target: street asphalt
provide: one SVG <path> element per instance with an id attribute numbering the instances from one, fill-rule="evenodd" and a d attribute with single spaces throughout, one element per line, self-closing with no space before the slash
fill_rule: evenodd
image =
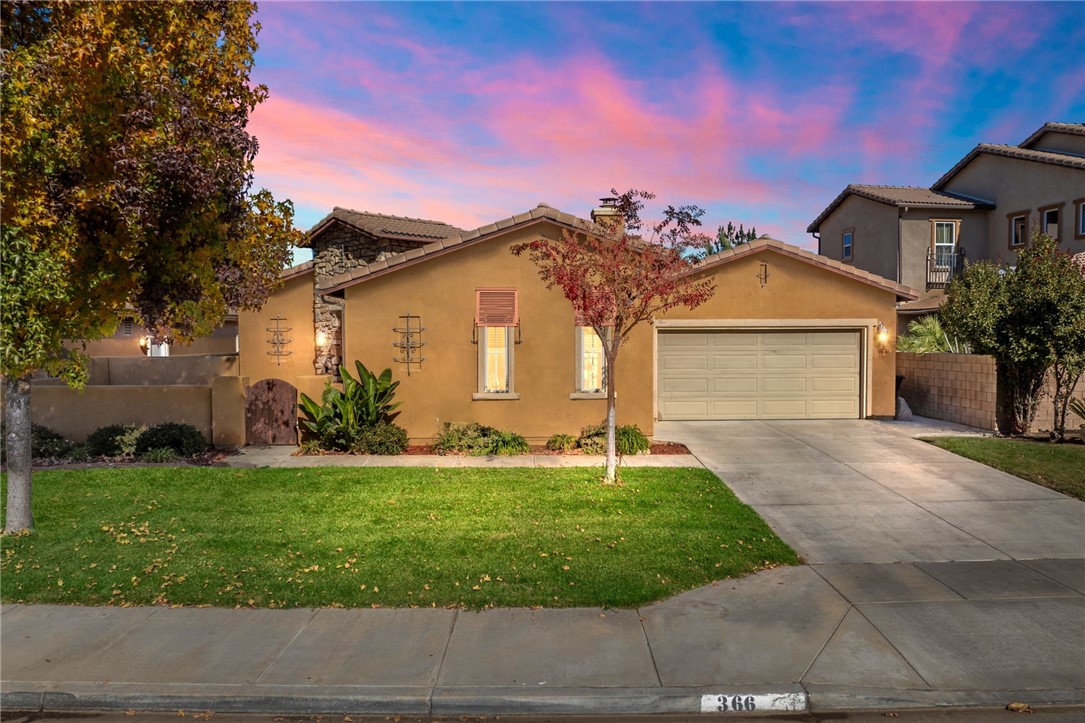
<path id="1" fill-rule="evenodd" d="M 0 614 L 0 702 L 4 710 L 130 710 L 409 715 L 676 714 L 766 711 L 892 711 L 963 706 L 1066 705 L 1085 707 L 1085 504 L 915 440 L 920 434 L 970 432 L 941 422 L 661 422 L 655 438 L 686 443 L 693 456 L 632 458 L 627 464 L 703 465 L 717 474 L 803 557 L 806 564 L 723 581 L 635 610 L 585 609 L 338 609 L 98 608 L 4 605 Z M 386 458 L 291 458 L 289 448 L 264 448 L 230 457 L 236 466 L 381 465 Z M 407 457 L 411 464 L 514 464 L 507 459 Z M 515 459 L 531 466 L 594 462 L 598 459 L 537 456 Z"/>

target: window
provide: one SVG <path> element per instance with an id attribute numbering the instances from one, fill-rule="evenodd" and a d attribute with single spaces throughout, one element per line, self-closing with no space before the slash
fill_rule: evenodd
<path id="1" fill-rule="evenodd" d="M 854 234 L 854 228 L 850 229 L 847 229 L 842 232 L 841 257 L 844 260 L 848 260 L 852 259 Z"/>
<path id="2" fill-rule="evenodd" d="M 514 332 L 519 325 L 517 289 L 476 289 L 475 338 L 478 345 L 478 392 L 473 399 L 515 399 L 519 397 L 514 392 L 514 369 L 513 358 Z"/>
<path id="3" fill-rule="evenodd" d="M 1021 247 L 1025 245 L 1027 241 L 1027 230 L 1028 212 L 1016 212 L 1008 215 L 1009 223 L 1009 248 L 1013 249 Z"/>
<path id="4" fill-rule="evenodd" d="M 480 339 L 480 392 L 492 394 L 508 394 L 511 390 L 511 366 L 512 352 L 510 342 L 509 327 L 503 326 L 484 327 Z"/>
<path id="5" fill-rule="evenodd" d="M 956 220 L 931 220 L 932 230 L 932 245 L 935 267 L 945 269 L 953 266 L 956 249 L 958 227 L 960 222 Z"/>
<path id="6" fill-rule="evenodd" d="M 122 332 L 124 336 L 132 336 L 133 332 L 133 319 L 129 318 L 125 318 L 122 323 Z"/>
<path id="7" fill-rule="evenodd" d="M 606 389 L 606 360 L 603 341 L 592 327 L 580 325 L 576 326 L 577 360 L 576 393 L 604 393 Z"/>
<path id="8" fill-rule="evenodd" d="M 1076 210 L 1075 215 L 1076 220 L 1075 224 L 1075 239 L 1085 238 L 1085 198 L 1081 199 L 1078 199 L 1074 202 Z"/>
<path id="9" fill-rule="evenodd" d="M 1039 209 L 1040 217 L 1040 230 L 1058 242 L 1059 237 L 1061 210 L 1061 205 Z"/>

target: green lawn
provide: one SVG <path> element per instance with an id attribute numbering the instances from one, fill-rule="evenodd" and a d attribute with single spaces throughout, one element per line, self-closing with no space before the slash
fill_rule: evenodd
<path id="1" fill-rule="evenodd" d="M 949 451 L 1085 501 L 1085 444 L 1055 444 L 1027 439 L 956 437 L 939 437 L 924 440 Z"/>
<path id="2" fill-rule="evenodd" d="M 798 563 L 798 556 L 712 474 L 702 469 L 626 468 L 623 486 L 603 486 L 594 469 L 507 469 L 327 468 L 238 470 L 218 468 L 145 468 L 39 472 L 34 475 L 35 534 L 3 537 L 0 596 L 6 602 L 137 605 L 156 604 L 271 607 L 540 606 L 635 606 L 728 577 L 740 576 L 766 567 Z"/>

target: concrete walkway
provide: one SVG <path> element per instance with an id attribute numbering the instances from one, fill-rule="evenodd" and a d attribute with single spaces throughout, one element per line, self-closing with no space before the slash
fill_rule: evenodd
<path id="1" fill-rule="evenodd" d="M 776 423 L 661 423 L 655 436 L 685 443 L 804 556 L 807 564 L 707 586 L 637 610 L 562 609 L 432 610 L 258 610 L 4 606 L 1 618 L 3 708 L 129 709 L 461 715 L 686 713 L 727 708 L 825 711 L 966 705 L 1085 704 L 1085 505 L 911 439 L 918 426 L 872 422 Z"/>

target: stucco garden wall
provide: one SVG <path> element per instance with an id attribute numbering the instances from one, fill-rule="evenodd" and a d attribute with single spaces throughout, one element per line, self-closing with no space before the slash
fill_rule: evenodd
<path id="1" fill-rule="evenodd" d="M 967 425 L 996 432 L 997 379 L 994 358 L 984 355 L 956 354 L 920 354 L 897 352 L 897 373 L 905 377 L 901 387 L 901 394 L 914 414 Z M 1054 418 L 1051 395 L 1055 389 L 1049 377 L 1035 416 L 1031 431 L 1037 433 L 1051 430 Z M 1085 421 L 1070 412 L 1067 416 L 1066 427 L 1068 431 L 1078 428 Z M 1079 382 L 1075 396 L 1085 396 L 1085 383 Z"/>

